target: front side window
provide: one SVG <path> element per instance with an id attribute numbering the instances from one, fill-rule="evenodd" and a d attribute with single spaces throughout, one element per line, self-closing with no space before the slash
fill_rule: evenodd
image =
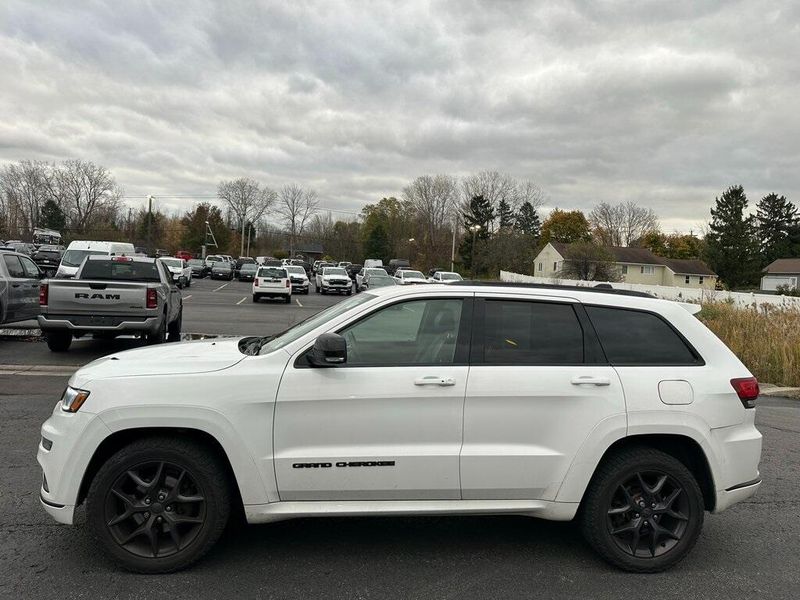
<path id="1" fill-rule="evenodd" d="M 580 364 L 584 362 L 583 331 L 572 304 L 525 301 L 486 299 L 485 307 L 483 362 L 487 364 L 518 365 L 541 365 Z"/>
<path id="2" fill-rule="evenodd" d="M 339 332 L 346 340 L 348 353 L 347 364 L 351 366 L 395 366 L 445 364 L 454 364 L 463 303 L 463 299 L 426 299 L 399 303 L 383 308 Z"/>
<path id="3" fill-rule="evenodd" d="M 689 365 L 698 364 L 702 362 L 677 333 L 661 318 L 655 314 L 634 310 L 593 306 L 587 306 L 586 310 L 600 340 L 601 344 L 610 363 L 615 366 L 634 365 Z"/>
<path id="4" fill-rule="evenodd" d="M 26 277 L 31 278 L 39 278 L 40 272 L 38 268 L 33 261 L 29 259 L 24 257 L 20 257 L 20 261 Z"/>

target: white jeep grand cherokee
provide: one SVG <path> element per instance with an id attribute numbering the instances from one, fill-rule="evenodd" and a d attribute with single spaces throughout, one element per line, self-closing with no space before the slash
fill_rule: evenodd
<path id="1" fill-rule="evenodd" d="M 43 429 L 37 457 L 43 469 L 41 504 L 58 522 L 72 524 L 75 507 L 85 502 L 88 526 L 107 553 L 126 569 L 142 572 L 167 572 L 187 566 L 209 551 L 237 506 L 252 524 L 310 515 L 517 514 L 564 521 L 577 519 L 589 543 L 608 561 L 628 571 L 651 572 L 668 568 L 685 556 L 697 541 L 706 511 L 717 513 L 756 493 L 762 437 L 753 425 L 758 383 L 736 357 L 684 305 L 617 291 L 537 286 L 464 284 L 392 287 L 353 296 L 274 338 L 206 341 L 126 351 L 97 360 L 76 372 Z"/>

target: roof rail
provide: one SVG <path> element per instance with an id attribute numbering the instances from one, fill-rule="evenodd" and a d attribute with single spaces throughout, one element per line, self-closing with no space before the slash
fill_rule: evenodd
<path id="1" fill-rule="evenodd" d="M 529 283 L 494 281 L 483 281 L 463 280 L 450 283 L 449 285 L 464 286 L 478 286 L 507 287 L 529 289 L 546 289 L 568 291 L 574 291 L 640 297 L 655 299 L 654 295 L 644 292 L 614 288 L 606 284 L 598 284 L 592 287 L 584 286 L 576 286 L 552 284 Z"/>

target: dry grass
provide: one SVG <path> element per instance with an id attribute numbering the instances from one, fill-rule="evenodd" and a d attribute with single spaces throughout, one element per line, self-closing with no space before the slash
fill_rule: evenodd
<path id="1" fill-rule="evenodd" d="M 800 310 L 793 308 L 783 308 L 771 306 L 763 306 L 759 308 L 739 308 L 724 302 L 704 304 L 698 316 L 739 358 L 760 381 L 785 386 L 800 386 Z"/>

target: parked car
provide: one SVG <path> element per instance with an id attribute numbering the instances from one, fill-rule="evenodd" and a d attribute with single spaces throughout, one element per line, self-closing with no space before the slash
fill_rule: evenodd
<path id="1" fill-rule="evenodd" d="M 190 252 L 186 250 L 180 250 L 175 253 L 175 257 L 178 258 L 182 259 L 188 262 L 194 258 L 194 255 Z"/>
<path id="2" fill-rule="evenodd" d="M 452 283 L 456 281 L 462 281 L 463 279 L 460 274 L 455 272 L 445 271 L 437 270 L 434 274 L 428 278 L 428 281 L 432 283 Z"/>
<path id="3" fill-rule="evenodd" d="M 274 257 L 270 256 L 257 256 L 256 259 L 256 263 L 261 266 L 263 266 L 267 260 L 275 260 Z"/>
<path id="4" fill-rule="evenodd" d="M 324 294 L 331 293 L 345 293 L 351 296 L 353 284 L 344 268 L 340 267 L 325 267 L 317 274 L 315 284 L 316 292 Z"/>
<path id="5" fill-rule="evenodd" d="M 303 266 L 291 265 L 285 268 L 289 276 L 293 292 L 303 293 L 307 295 L 309 292 L 310 284 L 308 276 Z"/>
<path id="6" fill-rule="evenodd" d="M 323 261 L 319 260 L 315 260 L 312 265 L 311 272 L 313 275 L 317 275 L 316 274 L 318 267 Z"/>
<path id="7" fill-rule="evenodd" d="M 258 265 L 254 263 L 243 263 L 240 268 L 238 272 L 237 277 L 240 281 L 253 281 L 258 270 Z"/>
<path id="8" fill-rule="evenodd" d="M 398 268 L 395 272 L 395 276 L 394 277 L 399 285 L 426 284 L 429 282 L 421 272 L 409 269 L 402 269 Z"/>
<path id="9" fill-rule="evenodd" d="M 356 281 L 356 277 L 358 273 L 363 269 L 363 265 L 354 263 L 352 263 L 345 268 L 350 278 L 354 283 Z"/>
<path id="10" fill-rule="evenodd" d="M 202 259 L 192 259 L 187 262 L 192 271 L 192 277 L 201 279 L 207 276 L 210 271 L 210 267 L 208 267 L 206 261 Z"/>
<path id="11" fill-rule="evenodd" d="M 42 246 L 34 252 L 31 258 L 48 277 L 54 276 L 58 269 L 61 259 L 63 253 L 54 247 L 46 246 Z"/>
<path id="12" fill-rule="evenodd" d="M 252 285 L 252 300 L 255 304 L 263 297 L 267 297 L 272 298 L 276 297 L 283 298 L 286 304 L 291 303 L 292 288 L 286 267 L 259 267 L 254 281 Z"/>
<path id="13" fill-rule="evenodd" d="M 367 268 L 373 268 L 380 267 L 380 268 L 384 267 L 383 262 L 381 259 L 365 259 L 364 263 L 364 267 Z"/>
<path id="14" fill-rule="evenodd" d="M 171 256 L 171 254 L 168 249 L 156 249 L 155 256 L 158 258 Z"/>
<path id="15" fill-rule="evenodd" d="M 0 250 L 0 323 L 6 323 L 36 318 L 40 311 L 39 304 L 39 296 L 40 282 L 46 275 L 27 255 L 7 250 Z"/>
<path id="16" fill-rule="evenodd" d="M 405 267 L 406 268 L 410 268 L 410 262 L 406 259 L 396 259 L 398 258 L 389 260 L 389 264 L 386 268 L 388 274 L 394 276 L 397 269 Z"/>
<path id="17" fill-rule="evenodd" d="M 84 366 L 72 376 L 60 402 L 42 427 L 37 459 L 42 468 L 41 505 L 58 523 L 73 524 L 77 506 L 85 502 L 85 528 L 99 543 L 101 552 L 127 569 L 147 573 L 174 571 L 196 562 L 218 540 L 232 512 L 258 524 L 292 517 L 400 514 L 515 514 L 576 523 L 591 546 L 610 564 L 634 572 L 658 572 L 675 565 L 695 547 L 707 511 L 716 514 L 754 495 L 760 485 L 761 435 L 754 425 L 758 382 L 733 353 L 692 314 L 700 308 L 619 290 L 455 283 L 446 291 L 428 286 L 400 286 L 347 298 L 276 336 L 209 340 L 119 353 Z M 745 532 L 729 528 L 730 544 L 747 544 Z"/>
<path id="18" fill-rule="evenodd" d="M 53 279 L 41 284 L 40 295 L 41 313 L 38 317 L 39 327 L 44 331 L 49 349 L 55 352 L 68 351 L 74 335 L 92 334 L 112 337 L 124 334 L 138 334 L 149 343 L 161 343 L 169 337 L 176 340 L 180 335 L 182 323 L 182 297 L 167 267 L 158 259 L 124 256 L 88 256 L 73 279 Z"/>
<path id="19" fill-rule="evenodd" d="M 192 269 L 185 260 L 175 257 L 164 257 L 157 259 L 166 266 L 178 288 L 190 287 L 192 280 Z"/>
<path id="20" fill-rule="evenodd" d="M 233 280 L 234 276 L 233 265 L 226 260 L 221 260 L 212 263 L 210 278 L 213 279 Z"/>
<path id="21" fill-rule="evenodd" d="M 353 264 L 349 261 L 339 261 L 336 266 L 344 268 L 346 268 L 350 265 Z"/>
<path id="22" fill-rule="evenodd" d="M 31 244 L 18 240 L 11 240 L 5 242 L 3 247 L 8 249 L 19 254 L 30 256 L 35 252 L 35 246 Z"/>
<path id="23" fill-rule="evenodd" d="M 235 260 L 234 267 L 234 272 L 237 277 L 242 265 L 247 264 L 251 264 L 255 265 L 256 263 L 255 259 L 250 257 L 240 257 Z"/>
<path id="24" fill-rule="evenodd" d="M 366 276 L 371 274 L 388 276 L 386 270 L 381 267 L 363 267 L 356 276 L 356 291 L 361 291 L 363 284 L 364 279 Z"/>
<path id="25" fill-rule="evenodd" d="M 283 262 L 281 260 L 277 259 L 268 259 L 266 260 L 265 260 L 262 266 L 277 267 L 283 267 L 285 266 Z"/>
<path id="26" fill-rule="evenodd" d="M 77 240 L 70 243 L 63 255 L 55 276 L 58 278 L 69 278 L 75 276 L 84 259 L 88 256 L 127 256 L 135 254 L 135 249 L 133 245 L 129 243 L 104 241 L 91 241 Z"/>
<path id="27" fill-rule="evenodd" d="M 382 287 L 389 287 L 398 285 L 397 281 L 392 277 L 385 274 L 385 271 L 384 274 L 376 273 L 367 273 L 364 277 L 359 291 L 373 290 Z"/>

